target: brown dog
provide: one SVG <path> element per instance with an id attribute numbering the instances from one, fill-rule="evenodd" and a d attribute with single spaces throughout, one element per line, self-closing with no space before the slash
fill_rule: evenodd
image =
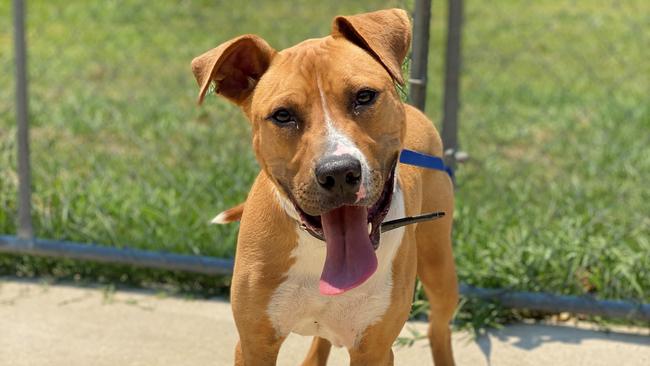
<path id="1" fill-rule="evenodd" d="M 416 274 L 421 279 L 430 303 L 429 337 L 436 365 L 453 365 L 449 324 L 458 300 L 457 283 L 450 239 L 453 213 L 453 187 L 446 173 L 396 164 L 402 147 L 438 156 L 443 152 L 441 140 L 432 123 L 418 110 L 402 103 L 394 83 L 404 84 L 401 67 L 410 45 L 410 23 L 406 11 L 395 9 L 334 18 L 331 36 L 308 40 L 278 53 L 258 36 L 246 35 L 235 38 L 192 60 L 192 69 L 200 87 L 199 102 L 214 82 L 216 93 L 239 105 L 252 124 L 253 148 L 261 168 L 245 204 L 220 215 L 217 221 L 224 222 L 236 219 L 242 213 L 232 285 L 232 307 L 240 338 L 236 351 L 236 365 L 274 365 L 282 342 L 290 332 L 315 337 L 304 365 L 325 365 L 332 344 L 348 348 L 352 365 L 393 365 L 392 345 L 409 315 Z M 446 211 L 445 218 L 379 234 L 382 221 L 433 211 Z M 310 233 L 326 238 L 322 241 L 313 237 Z"/>

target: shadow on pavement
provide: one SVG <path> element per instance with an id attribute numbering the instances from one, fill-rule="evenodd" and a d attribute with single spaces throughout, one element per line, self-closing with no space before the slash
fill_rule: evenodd
<path id="1" fill-rule="evenodd" d="M 514 324 L 498 330 L 490 330 L 476 338 L 475 341 L 486 359 L 487 364 L 491 365 L 492 338 L 498 339 L 499 341 L 524 350 L 532 350 L 546 343 L 559 343 L 579 345 L 586 340 L 600 340 L 650 346 L 650 330 L 647 334 L 635 333 L 630 333 L 608 330 L 587 329 L 565 325 L 525 324 Z"/>

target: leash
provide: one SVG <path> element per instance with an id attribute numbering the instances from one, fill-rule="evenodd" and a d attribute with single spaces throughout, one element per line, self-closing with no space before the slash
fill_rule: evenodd
<path id="1" fill-rule="evenodd" d="M 419 215 L 406 217 L 398 219 L 388 221 L 381 224 L 381 233 L 396 229 L 403 226 L 420 222 L 434 220 L 445 216 L 445 212 L 434 212 L 430 213 L 424 214 Z"/>

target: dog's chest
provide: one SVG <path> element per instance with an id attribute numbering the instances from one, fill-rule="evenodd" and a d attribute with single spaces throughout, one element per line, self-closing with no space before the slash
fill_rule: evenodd
<path id="1" fill-rule="evenodd" d="M 378 268 L 375 274 L 359 287 L 336 296 L 326 296 L 319 293 L 319 280 L 325 257 L 325 243 L 312 237 L 307 233 L 298 229 L 299 242 L 292 254 L 295 261 L 287 273 L 286 279 L 274 292 L 268 305 L 267 312 L 274 327 L 280 336 L 285 336 L 292 332 L 308 336 L 319 336 L 328 340 L 335 346 L 353 347 L 367 327 L 379 321 L 390 305 L 392 289 L 392 263 L 403 237 L 404 229 L 401 228 L 382 234 L 380 245 L 376 253 L 378 258 Z M 402 192 L 398 189 L 394 194 L 390 210 L 385 220 L 390 220 L 403 217 L 405 213 Z"/>

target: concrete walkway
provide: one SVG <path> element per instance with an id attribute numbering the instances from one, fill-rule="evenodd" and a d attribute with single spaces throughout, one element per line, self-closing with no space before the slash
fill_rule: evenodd
<path id="1" fill-rule="evenodd" d="M 100 287 L 90 288 L 19 281 L 0 278 L 0 365 L 28 366 L 118 366 L 232 365 L 237 335 L 228 303 L 222 300 L 190 300 L 142 291 L 111 291 Z M 534 365 L 572 366 L 587 365 L 650 365 L 650 329 L 622 328 L 612 332 L 601 332 L 588 325 L 572 326 L 520 324 L 510 326 L 473 341 L 467 333 L 455 333 L 453 339 L 457 365 L 515 365 L 519 366 Z M 395 349 L 396 365 L 432 365 L 426 341 L 418 341 L 411 347 Z M 306 352 L 310 339 L 292 335 L 284 345 L 279 358 L 278 365 L 298 365 Z M 345 350 L 334 348 L 329 365 L 345 365 L 348 359 Z M 406 325 L 402 335 L 407 336 L 413 332 L 426 333 L 426 323 L 414 322 Z"/>

